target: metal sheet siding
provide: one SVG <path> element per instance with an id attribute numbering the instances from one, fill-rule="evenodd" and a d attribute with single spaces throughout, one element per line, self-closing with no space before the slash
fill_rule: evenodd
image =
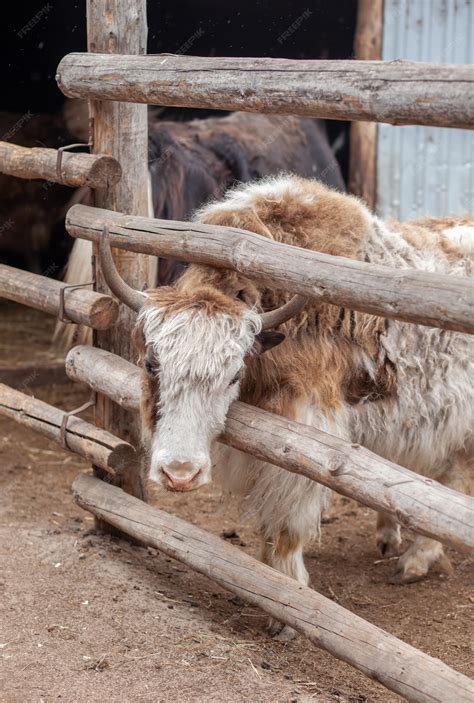
<path id="1" fill-rule="evenodd" d="M 379 124 L 377 138 L 377 185 L 376 210 L 381 216 L 402 219 L 425 215 L 441 215 L 474 211 L 474 131 L 413 126 L 401 127 Z M 387 60 L 399 58 L 438 63 L 474 63 L 474 0 L 384 0 L 382 59 Z"/>

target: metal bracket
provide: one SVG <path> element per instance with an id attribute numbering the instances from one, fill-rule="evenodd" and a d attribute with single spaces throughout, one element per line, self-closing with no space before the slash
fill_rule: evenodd
<path id="1" fill-rule="evenodd" d="M 85 403 L 79 407 L 75 409 L 68 412 L 65 412 L 59 430 L 59 443 L 63 449 L 69 450 L 67 442 L 67 438 L 66 434 L 68 422 L 70 417 L 81 413 L 90 407 L 95 406 L 96 400 L 96 396 L 95 392 L 93 392 L 90 400 Z"/>
<path id="2" fill-rule="evenodd" d="M 69 289 L 76 289 L 85 287 L 90 286 L 94 284 L 94 281 L 81 284 L 77 284 L 65 285 L 60 289 L 59 296 L 59 303 L 58 320 L 66 324 L 74 324 L 74 321 L 69 319 L 66 315 L 65 310 L 65 291 Z"/>
<path id="3" fill-rule="evenodd" d="M 57 151 L 56 171 L 56 175 L 59 183 L 64 183 L 62 171 L 62 165 L 63 153 L 68 150 L 80 147 L 89 147 L 93 146 L 91 140 L 87 143 L 78 143 L 66 145 L 59 147 Z"/>

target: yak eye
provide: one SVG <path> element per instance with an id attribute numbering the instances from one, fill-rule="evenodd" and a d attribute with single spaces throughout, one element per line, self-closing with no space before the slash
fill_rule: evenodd
<path id="1" fill-rule="evenodd" d="M 152 375 L 154 374 L 154 368 L 152 362 L 151 363 L 148 359 L 146 360 L 145 361 L 144 366 L 147 374 Z"/>
<path id="2" fill-rule="evenodd" d="M 245 290 L 241 290 L 237 292 L 236 297 L 237 299 L 242 301 L 245 302 L 244 291 Z"/>

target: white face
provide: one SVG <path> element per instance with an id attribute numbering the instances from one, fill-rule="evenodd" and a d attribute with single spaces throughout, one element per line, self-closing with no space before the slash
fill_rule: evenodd
<path id="1" fill-rule="evenodd" d="M 209 482 L 211 478 L 211 443 L 223 431 L 229 405 L 238 398 L 240 375 L 243 368 L 245 355 L 250 352 L 256 335 L 260 331 L 261 323 L 258 314 L 248 308 L 237 318 L 221 313 L 211 315 L 204 309 L 192 308 L 163 316 L 163 309 L 147 308 L 141 315 L 148 356 L 147 373 L 157 375 L 159 382 L 159 398 L 153 399 L 158 405 L 158 420 L 151 437 L 150 479 L 171 490 L 180 491 L 190 490 Z"/>

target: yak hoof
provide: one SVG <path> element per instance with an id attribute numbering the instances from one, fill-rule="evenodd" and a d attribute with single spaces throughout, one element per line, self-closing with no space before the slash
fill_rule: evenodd
<path id="1" fill-rule="evenodd" d="M 386 559 L 398 556 L 400 552 L 401 538 L 398 530 L 384 528 L 377 531 L 377 549 L 382 558 Z"/>
<path id="2" fill-rule="evenodd" d="M 438 571 L 448 575 L 453 574 L 453 567 L 448 557 L 442 552 L 432 561 L 428 561 L 424 559 L 416 558 L 419 555 L 406 553 L 399 558 L 396 571 L 389 580 L 390 583 L 400 585 L 417 582 L 423 580 L 427 575 L 431 567 L 436 565 Z"/>
<path id="3" fill-rule="evenodd" d="M 269 622 L 268 630 L 270 634 L 275 641 L 281 641 L 285 642 L 292 641 L 297 636 L 297 632 L 294 629 L 287 625 L 271 618 Z"/>

